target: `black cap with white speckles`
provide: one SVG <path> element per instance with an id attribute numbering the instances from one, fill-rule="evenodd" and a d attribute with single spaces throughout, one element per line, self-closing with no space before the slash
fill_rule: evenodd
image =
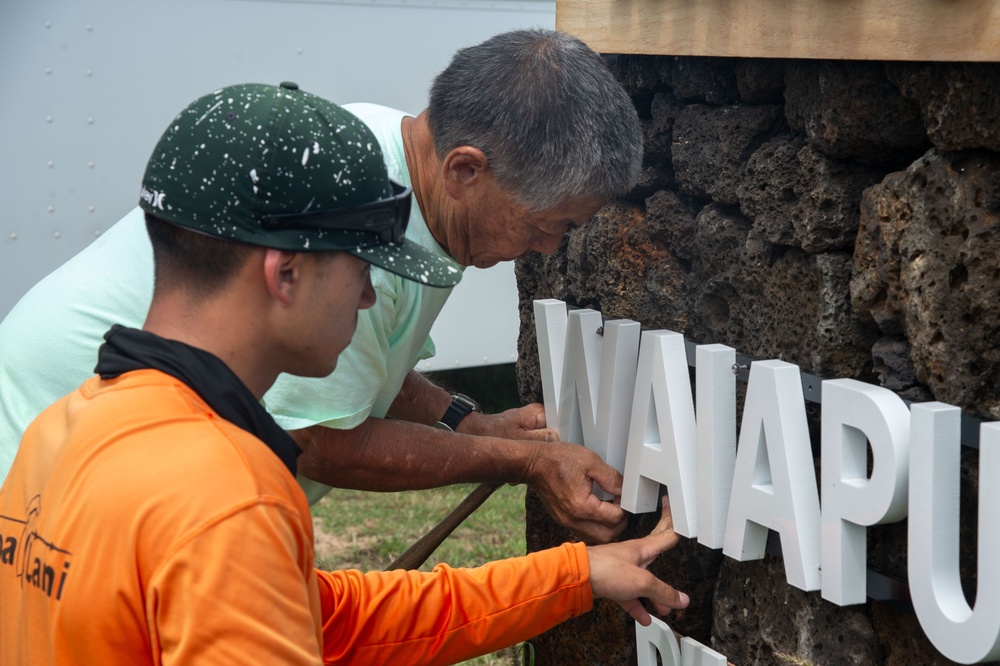
<path id="1" fill-rule="evenodd" d="M 461 276 L 450 262 L 409 241 L 388 244 L 384 233 L 335 228 L 337 211 L 395 198 L 378 142 L 364 122 L 332 102 L 299 89 L 295 83 L 285 82 L 280 85 L 244 84 L 223 88 L 196 100 L 177 115 L 158 142 L 147 165 L 140 196 L 140 207 L 158 218 L 211 235 L 251 244 L 293 251 L 327 251 L 344 250 L 399 275 L 433 286 L 454 286 Z M 268 225 L 269 217 L 315 215 L 329 220 L 321 227 Z"/>

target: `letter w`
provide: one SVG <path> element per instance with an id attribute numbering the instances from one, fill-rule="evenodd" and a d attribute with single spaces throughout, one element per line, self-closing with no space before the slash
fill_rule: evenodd
<path id="1" fill-rule="evenodd" d="M 544 403 L 547 425 L 556 429 L 562 440 L 585 445 L 618 471 L 623 473 L 639 349 L 640 324 L 626 319 L 604 322 L 601 313 L 593 310 L 574 310 L 568 313 L 564 302 L 554 299 L 534 300 L 534 309 Z"/>

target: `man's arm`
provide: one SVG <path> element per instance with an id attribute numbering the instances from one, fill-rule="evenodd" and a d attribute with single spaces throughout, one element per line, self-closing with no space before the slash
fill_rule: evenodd
<path id="1" fill-rule="evenodd" d="M 622 476 L 585 447 L 556 441 L 556 431 L 544 427 L 544 409 L 536 404 L 492 415 L 474 413 L 464 417 L 455 434 L 429 426 L 445 412 L 451 396 L 416 372 L 411 372 L 390 410 L 393 419 L 369 418 L 353 430 L 340 430 L 319 426 L 291 432 L 304 451 L 298 462 L 299 473 L 308 478 L 332 486 L 379 491 L 415 490 L 461 483 L 527 483 L 537 492 L 551 515 L 587 543 L 609 542 L 625 528 L 626 513 L 614 503 L 603 502 L 592 492 L 593 482 L 612 495 L 621 495 Z"/>
<path id="2" fill-rule="evenodd" d="M 499 414 L 469 413 L 460 423 L 456 431 L 475 435 L 546 441 L 558 441 L 558 434 L 554 429 L 546 427 L 543 405 L 534 403 L 523 407 L 511 409 Z M 431 426 L 445 413 L 451 402 L 451 395 L 416 371 L 411 371 L 407 376 L 400 390 L 387 413 L 388 417 Z"/>
<path id="3" fill-rule="evenodd" d="M 595 597 L 617 601 L 638 622 L 647 627 L 652 622 L 640 599 L 648 599 L 657 613 L 664 615 L 689 605 L 689 597 L 647 571 L 647 566 L 661 553 L 675 546 L 679 539 L 673 530 L 668 506 L 665 502 L 660 522 L 648 537 L 586 548 L 581 544 L 568 544 L 516 558 L 493 562 L 474 569 L 453 569 L 439 564 L 432 573 L 405 571 L 363 573 L 356 571 L 317 572 L 322 603 L 324 659 L 326 663 L 395 663 L 448 664 L 477 656 L 530 638 L 563 621 L 589 610 Z"/>

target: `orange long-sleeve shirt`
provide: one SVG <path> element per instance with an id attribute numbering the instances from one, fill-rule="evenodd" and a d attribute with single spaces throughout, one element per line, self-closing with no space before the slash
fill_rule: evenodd
<path id="1" fill-rule="evenodd" d="M 27 431 L 8 478 L 0 491 L 0 663 L 6 665 L 83 664 L 447 664 L 513 644 L 591 608 L 586 550 L 579 543 L 467 570 L 438 566 L 434 572 L 320 572 L 314 571 L 312 522 L 304 495 L 280 460 L 255 436 L 218 417 L 190 387 L 156 370 L 139 370 L 106 382 L 95 377 L 43 413 Z"/>

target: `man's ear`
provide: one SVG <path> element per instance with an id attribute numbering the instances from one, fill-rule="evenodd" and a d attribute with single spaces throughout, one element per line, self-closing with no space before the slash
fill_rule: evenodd
<path id="1" fill-rule="evenodd" d="M 263 267 L 266 286 L 270 295 L 285 305 L 289 305 L 293 300 L 294 294 L 301 277 L 301 271 L 302 253 L 291 252 L 269 248 L 264 253 Z"/>
<path id="2" fill-rule="evenodd" d="M 464 145 L 455 148 L 448 152 L 442 162 L 442 172 L 444 187 L 447 193 L 455 199 L 462 199 L 470 189 L 475 187 L 481 182 L 492 175 L 489 160 L 481 150 L 472 146 Z"/>

